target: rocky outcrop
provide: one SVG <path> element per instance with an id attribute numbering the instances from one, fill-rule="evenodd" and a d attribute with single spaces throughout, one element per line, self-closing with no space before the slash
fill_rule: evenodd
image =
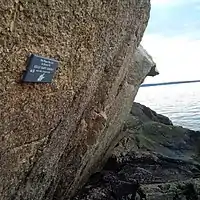
<path id="1" fill-rule="evenodd" d="M 26 1 L 2 0 L 0 4 L 1 17 L 0 22 L 0 92 L 1 97 L 0 112 L 0 197 L 4 200 L 12 199 L 19 200 L 35 200 L 68 199 L 87 179 L 91 173 L 101 167 L 109 155 L 120 127 L 131 106 L 140 84 L 155 65 L 152 60 L 147 59 L 147 54 L 138 49 L 134 57 L 135 51 L 141 40 L 149 18 L 150 4 L 149 0 L 135 0 L 114 1 L 94 0 L 82 1 L 70 0 Z M 59 60 L 59 66 L 52 84 L 26 84 L 21 82 L 21 76 L 25 67 L 26 58 L 29 52 Z"/>
<path id="2" fill-rule="evenodd" d="M 131 112 L 126 123 L 127 126 L 128 124 L 129 123 L 127 122 L 132 121 L 128 119 L 131 118 L 129 117 L 136 118 L 142 122 L 142 123 L 149 122 L 153 122 L 151 121 L 158 122 L 159 122 L 166 125 L 173 125 L 172 121 L 167 117 L 159 114 L 147 107 L 138 103 L 134 103 L 131 109 Z M 135 121 L 135 120 L 131 120 L 133 121 Z"/>
<path id="3" fill-rule="evenodd" d="M 82 190 L 74 199 L 84 200 L 88 199 L 92 200 L 113 199 L 111 200 L 122 199 L 142 199 L 155 200 L 159 199 L 166 200 L 196 200 L 200 199 L 200 160 L 199 154 L 200 132 L 197 132 L 180 127 L 173 126 L 171 122 L 167 117 L 160 115 L 148 108 L 140 104 L 134 103 L 127 122 L 125 124 L 124 129 L 119 133 L 124 136 L 114 149 L 112 154 L 102 171 L 98 172 L 91 177 L 89 181 Z M 136 123 L 130 123 L 130 118 Z"/>

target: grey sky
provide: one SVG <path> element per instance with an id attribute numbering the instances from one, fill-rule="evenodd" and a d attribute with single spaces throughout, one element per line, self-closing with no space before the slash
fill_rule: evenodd
<path id="1" fill-rule="evenodd" d="M 145 82 L 147 83 L 158 82 L 174 81 L 185 80 L 193 80 L 200 79 L 200 21 L 200 0 L 152 0 L 151 16 L 148 27 L 146 31 L 143 39 L 142 44 L 147 51 L 151 54 L 157 65 L 158 70 L 160 71 L 160 75 L 156 77 L 152 78 L 147 78 Z"/>

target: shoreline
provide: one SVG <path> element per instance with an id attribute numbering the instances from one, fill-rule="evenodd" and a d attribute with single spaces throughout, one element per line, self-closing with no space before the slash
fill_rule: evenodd
<path id="1" fill-rule="evenodd" d="M 115 146 L 110 157 L 102 170 L 92 175 L 86 184 L 77 194 L 72 200 L 83 200 L 110 199 L 114 200 L 119 199 L 139 199 L 146 199 L 150 200 L 161 199 L 171 199 L 175 200 L 186 199 L 196 200 L 200 198 L 200 159 L 199 155 L 200 151 L 199 145 L 200 141 L 200 131 L 195 131 L 174 125 L 171 120 L 167 117 L 159 114 L 144 105 L 137 103 L 133 103 L 132 109 L 128 117 L 120 134 L 124 136 Z"/>

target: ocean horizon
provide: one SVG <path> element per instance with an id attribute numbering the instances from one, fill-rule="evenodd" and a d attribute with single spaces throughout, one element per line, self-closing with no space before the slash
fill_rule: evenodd
<path id="1" fill-rule="evenodd" d="M 166 116 L 170 118 L 174 125 L 181 126 L 185 128 L 188 128 L 193 130 L 200 131 L 200 82 L 194 83 L 187 83 L 167 85 L 152 86 L 140 87 L 137 95 L 135 101 L 145 105 L 158 113 Z"/>
<path id="2" fill-rule="evenodd" d="M 181 84 L 196 83 L 200 82 L 200 80 L 192 80 L 188 81 L 178 81 L 166 82 L 152 83 L 145 83 L 140 86 L 140 87 L 144 87 L 157 86 L 168 85 Z"/>

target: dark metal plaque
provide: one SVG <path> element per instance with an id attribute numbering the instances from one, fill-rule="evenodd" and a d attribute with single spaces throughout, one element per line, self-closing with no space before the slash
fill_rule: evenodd
<path id="1" fill-rule="evenodd" d="M 43 57 L 37 55 L 31 54 L 30 59 L 29 57 L 27 69 L 24 73 L 22 78 L 23 82 L 28 82 L 45 83 L 51 83 L 55 72 L 58 66 L 58 61 L 51 59 Z"/>

